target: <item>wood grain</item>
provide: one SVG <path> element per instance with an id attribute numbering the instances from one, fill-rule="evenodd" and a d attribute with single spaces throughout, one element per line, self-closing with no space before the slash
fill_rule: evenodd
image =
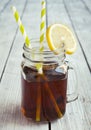
<path id="1" fill-rule="evenodd" d="M 14 5 L 16 6 L 20 13 L 21 16 L 24 8 L 25 8 L 26 2 L 25 0 L 22 0 L 24 1 L 20 0 L 19 2 L 15 1 L 11 1 L 7 6 L 7 9 L 6 7 L 4 11 L 0 16 L 0 31 L 1 29 L 0 34 L 0 64 L 1 62 L 0 67 L 0 81 L 2 78 L 2 76 L 4 72 L 7 62 L 9 56 L 13 45 L 13 41 L 15 38 L 17 31 L 17 24 L 15 23 L 15 19 L 14 21 L 12 10 L 11 12 L 10 8 L 13 4 Z M 21 5 L 21 1 L 22 1 L 22 5 L 22 6 L 17 7 L 17 5 Z M 5 5 L 4 3 L 3 8 Z"/>
<path id="2" fill-rule="evenodd" d="M 20 0 L 18 1 L 12 0 L 8 3 L 6 7 L 5 8 L 5 4 L 9 1 L 1 1 L 0 6 L 0 12 L 3 8 L 4 9 L 0 15 L 0 74 L 1 78 L 0 87 L 0 130 L 22 130 L 20 129 L 29 130 L 38 130 L 36 129 L 45 130 L 49 130 L 48 123 L 43 123 L 36 124 L 31 121 L 27 120 L 21 113 L 20 111 L 21 97 L 21 83 L 20 72 L 21 68 L 20 66 L 22 58 L 22 51 L 23 53 L 22 47 L 24 43 L 23 37 L 22 36 L 17 28 L 17 24 L 16 24 L 11 11 L 10 10 L 10 6 L 14 4 L 19 11 L 19 12 L 22 17 L 22 20 L 28 34 L 30 38 L 37 37 L 39 37 L 40 33 L 39 34 L 40 18 L 40 11 L 41 7 L 40 5 L 40 1 Z M 91 39 L 90 35 L 91 29 L 90 25 L 91 19 L 91 15 L 90 11 L 91 9 L 91 5 L 90 7 L 91 1 L 89 0 L 81 0 L 77 1 L 73 0 L 62 0 L 58 1 L 54 0 L 53 1 L 47 0 L 48 6 L 48 25 L 55 23 L 63 23 L 69 26 L 73 31 L 77 38 L 78 47 L 76 52 L 75 54 L 71 56 L 67 56 L 66 59 L 72 62 L 74 65 L 77 72 L 78 82 L 78 90 L 79 98 L 75 102 L 69 103 L 67 105 L 66 112 L 63 118 L 59 120 L 57 120 L 51 123 L 51 129 L 54 130 L 91 130 L 91 75 L 90 71 L 91 61 L 90 51 L 91 45 L 90 43 Z M 70 84 L 70 85 L 75 83 L 75 81 L 71 79 Z"/>
<path id="3" fill-rule="evenodd" d="M 90 58 L 91 49 L 89 49 L 90 47 L 90 43 L 91 39 L 90 35 L 91 29 L 90 25 L 91 21 L 91 15 L 90 11 L 89 6 L 88 6 L 80 0 L 79 2 L 74 1 L 76 0 L 72 0 L 68 3 L 67 1 L 64 1 L 65 8 L 67 11 L 73 27 L 79 40 L 80 46 L 81 48 L 86 61 L 89 69 L 91 73 L 91 56 Z"/>

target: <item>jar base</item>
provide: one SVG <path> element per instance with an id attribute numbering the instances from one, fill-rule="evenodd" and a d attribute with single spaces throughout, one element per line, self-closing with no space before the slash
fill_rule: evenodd
<path id="1" fill-rule="evenodd" d="M 29 113 L 26 113 L 24 109 L 25 108 L 21 108 L 21 112 L 24 117 L 29 121 L 36 123 L 39 123 L 37 122 L 44 123 L 42 122 L 46 123 L 55 121 L 59 119 L 63 118 L 63 117 L 65 114 L 65 112 L 61 114 L 63 115 L 60 117 L 56 117 L 52 119 L 53 118 L 48 119 L 45 117 L 39 120 L 34 119 L 36 118 L 30 117 Z"/>

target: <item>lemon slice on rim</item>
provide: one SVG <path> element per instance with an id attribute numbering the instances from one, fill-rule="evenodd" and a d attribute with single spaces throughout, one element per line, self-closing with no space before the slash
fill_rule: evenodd
<path id="1" fill-rule="evenodd" d="M 50 50 L 54 51 L 61 48 L 63 45 L 64 43 L 66 53 L 69 54 L 73 54 L 75 52 L 77 45 L 77 43 L 75 37 L 71 30 L 66 26 L 62 24 L 54 24 L 50 26 L 49 26 L 46 31 L 46 37 L 48 45 L 50 49 Z"/>

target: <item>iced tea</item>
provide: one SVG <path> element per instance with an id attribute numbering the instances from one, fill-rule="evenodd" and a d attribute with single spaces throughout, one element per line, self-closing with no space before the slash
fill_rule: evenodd
<path id="1" fill-rule="evenodd" d="M 65 73 L 65 74 L 60 71 L 61 70 L 56 68 L 58 67 L 52 68 L 47 70 L 47 69 L 43 71 L 43 75 L 39 74 L 38 74 L 37 70 L 30 67 L 25 66 L 23 69 L 23 73 L 21 77 L 22 79 L 22 102 L 21 109 L 23 113 L 26 117 L 30 118 L 35 121 L 51 121 L 61 117 L 64 115 L 66 107 L 66 100 L 67 82 L 67 73 Z M 25 76 L 25 77 L 23 76 L 24 74 Z"/>

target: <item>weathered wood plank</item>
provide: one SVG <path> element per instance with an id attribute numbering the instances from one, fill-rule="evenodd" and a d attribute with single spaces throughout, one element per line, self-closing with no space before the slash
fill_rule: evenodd
<path id="1" fill-rule="evenodd" d="M 10 0 L 2 0 L 4 1 L 0 1 L 0 16 L 4 11 L 6 7 L 7 9 L 7 5 L 12 1 Z"/>
<path id="2" fill-rule="evenodd" d="M 10 9 L 11 5 L 15 5 L 19 11 L 21 16 L 23 10 L 25 7 L 24 8 L 26 1 L 27 0 L 14 1 L 12 0 L 5 10 L 4 11 L 0 17 L 0 80 L 2 77 L 3 71 L 4 71 L 7 60 L 13 44 L 13 40 L 16 32 L 17 26 L 13 17 L 13 14 L 11 10 Z M 22 2 L 22 7 L 21 5 Z"/>
<path id="3" fill-rule="evenodd" d="M 89 70 L 91 71 L 91 58 L 90 53 L 91 55 L 91 49 L 88 48 L 91 48 L 91 44 L 90 43 L 91 39 L 90 35 L 91 29 L 90 23 L 91 25 L 91 14 L 87 9 L 83 2 L 81 0 L 77 2 L 74 0 L 72 0 L 69 2 L 65 0 L 64 2 L 66 10 L 67 10 L 69 16 L 71 21 L 73 24 L 74 25 L 72 25 L 79 39 L 81 48 L 82 48 L 83 53 L 85 58 L 88 65 Z M 91 6 L 91 1 L 89 1 L 90 3 Z"/>
<path id="4" fill-rule="evenodd" d="M 46 123 L 41 124 L 39 123 L 35 123 L 28 120 L 22 115 L 20 110 L 21 102 L 21 94 L 20 75 L 7 73 L 8 74 L 5 74 L 2 80 L 2 82 L 0 86 L 0 130 L 22 130 L 20 129 L 29 130 L 37 130 L 39 126 L 39 129 L 41 130 L 47 130 L 48 128 L 48 124 Z"/>
<path id="5" fill-rule="evenodd" d="M 86 9 L 87 9 L 90 14 L 91 14 L 91 1 L 89 0 L 81 0 L 84 4 Z"/>
<path id="6" fill-rule="evenodd" d="M 38 37 L 39 39 L 40 33 L 40 12 L 41 6 L 39 1 L 38 5 L 37 2 L 35 5 L 35 2 L 31 4 L 30 5 L 30 1 L 28 1 L 27 6 L 23 15 L 22 21 L 25 27 L 27 33 L 31 40 L 31 38 L 33 38 Z M 22 49 L 24 42 L 23 36 L 21 34 L 19 30 L 18 30 L 16 39 L 15 39 L 13 47 L 11 52 L 10 57 L 7 63 L 6 70 L 5 72 L 11 73 L 17 73 L 18 75 L 20 72 L 20 66 L 22 58 L 22 55 L 23 49 Z M 12 22 L 12 24 L 17 24 L 14 22 Z M 11 69 L 8 68 L 12 68 L 12 71 L 12 72 L 11 71 Z M 36 12 L 35 10 L 36 7 Z"/>

